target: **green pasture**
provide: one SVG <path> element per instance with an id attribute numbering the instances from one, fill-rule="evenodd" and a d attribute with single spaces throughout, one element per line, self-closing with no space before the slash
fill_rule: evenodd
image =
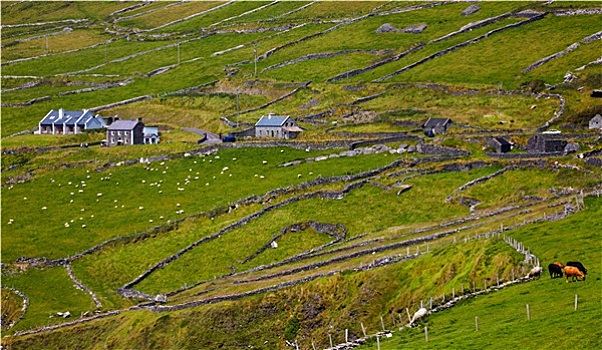
<path id="1" fill-rule="evenodd" d="M 381 340 L 381 349 L 416 348 L 463 348 L 518 347 L 522 349 L 539 349 L 543 347 L 558 349 L 593 349 L 601 346 L 600 295 L 601 248 L 600 243 L 601 221 L 596 219 L 602 214 L 600 198 L 586 198 L 586 209 L 561 221 L 531 225 L 508 232 L 510 236 L 530 247 L 532 252 L 541 259 L 544 269 L 553 261 L 566 262 L 570 260 L 582 262 L 588 269 L 586 281 L 564 283 L 564 279 L 551 279 L 547 272 L 538 280 L 508 288 L 502 291 L 485 295 L 460 303 L 450 310 L 429 317 L 416 328 L 396 332 L 391 340 Z M 570 336 L 558 336 L 558 332 L 563 329 L 578 334 L 588 334 L 577 339 Z M 428 328 L 429 342 L 425 342 L 424 331 L 425 324 Z M 362 349 L 377 349 L 374 341 Z M 530 306 L 530 320 L 527 320 L 526 303 Z M 475 331 L 475 317 L 478 317 L 479 331 Z M 578 296 L 578 308 L 574 309 L 575 294 Z"/>
<path id="2" fill-rule="evenodd" d="M 118 25 L 122 27 L 135 28 L 143 30 L 149 30 L 192 15 L 201 12 L 209 10 L 223 3 L 216 1 L 203 1 L 201 2 L 192 2 L 175 4 L 175 3 L 160 2 L 153 6 L 153 4 L 145 6 L 138 10 L 132 11 L 128 11 L 120 16 L 138 15 L 136 17 L 125 19 L 117 22 Z M 154 12 L 142 13 L 142 11 L 149 11 L 154 8 Z M 170 3 L 172 6 L 167 7 Z"/>
<path id="3" fill-rule="evenodd" d="M 349 329 L 352 337 L 361 336 L 360 321 L 370 333 L 380 329 L 380 315 L 388 327 L 399 322 L 399 314 L 405 315 L 405 306 L 415 310 L 422 300 L 448 293 L 461 284 L 468 285 L 472 279 L 480 280 L 501 274 L 512 266 L 520 264 L 521 256 L 499 240 L 480 240 L 464 244 L 458 244 L 417 259 L 365 272 L 340 274 L 274 293 L 269 293 L 235 302 L 225 302 L 164 314 L 156 314 L 143 311 L 128 312 L 117 317 L 122 325 L 131 330 L 126 333 L 115 329 L 111 318 L 82 325 L 74 332 L 67 329 L 54 333 L 49 333 L 44 339 L 45 346 L 68 342 L 72 345 L 85 344 L 84 337 L 110 339 L 113 345 L 119 347 L 126 339 L 129 346 L 142 346 L 146 343 L 164 346 L 193 347 L 235 346 L 240 342 L 233 339 L 245 339 L 250 344 L 261 345 L 267 340 L 267 348 L 282 348 L 284 333 L 289 340 L 298 339 L 300 347 L 311 346 L 311 342 L 320 347 L 327 347 L 329 332 L 336 343 L 343 342 L 345 329 Z M 25 337 L 12 342 L 12 346 L 17 349 L 26 346 L 37 348 L 40 337 Z M 212 320 L 214 332 L 199 332 L 209 326 L 206 320 Z M 298 325 L 292 329 L 288 325 L 294 317 Z M 55 337 L 61 334 L 65 340 Z"/>
<path id="4" fill-rule="evenodd" d="M 194 157 L 168 161 L 161 165 L 156 164 L 114 167 L 98 172 L 80 167 L 50 172 L 27 183 L 17 185 L 9 190 L 4 189 L 2 198 L 3 216 L 7 219 L 2 221 L 3 239 L 3 260 L 9 261 L 23 255 L 56 258 L 74 254 L 112 237 L 132 234 L 182 216 L 176 213 L 175 203 L 180 203 L 186 214 L 209 210 L 255 194 L 262 194 L 274 188 L 296 184 L 320 176 L 329 176 L 360 172 L 390 163 L 396 158 L 385 154 L 309 163 L 296 167 L 277 167 L 283 162 L 306 157 L 312 154 L 299 150 L 287 149 L 281 153 L 279 149 L 248 149 L 244 150 L 223 150 L 219 152 L 218 159 L 213 156 L 205 158 Z M 38 222 L 40 217 L 44 218 L 43 226 Z M 240 187 L 240 181 L 244 181 L 245 187 Z M 262 164 L 264 159 L 269 161 L 267 165 Z M 313 155 L 324 154 L 324 150 Z M 8 219 L 15 221 L 8 225 Z M 56 244 L 57 240 L 65 244 Z"/>
<path id="5" fill-rule="evenodd" d="M 3 286 L 15 288 L 26 295 L 29 299 L 29 305 L 24 318 L 18 322 L 12 330 L 22 330 L 45 325 L 51 325 L 66 322 L 63 317 L 57 316 L 57 312 L 64 312 L 69 311 L 71 315 L 70 319 L 79 318 L 83 312 L 94 310 L 95 306 L 90 296 L 85 292 L 75 288 L 64 267 L 56 267 L 43 269 L 31 269 L 15 274 L 2 273 L 2 282 Z M 2 293 L 4 299 L 4 289 Z"/>
<path id="6" fill-rule="evenodd" d="M 526 79 L 520 71 L 542 58 L 554 53 L 564 50 L 571 44 L 579 41 L 597 31 L 598 16 L 571 16 L 559 17 L 549 16 L 543 19 L 518 28 L 514 28 L 493 35 L 477 43 L 437 58 L 387 80 L 392 82 L 409 81 L 435 81 L 451 83 L 471 83 L 494 84 L 502 83 L 505 88 L 515 88 Z M 548 83 L 557 83 L 566 72 L 556 71 L 554 75 L 549 75 L 538 77 Z M 572 62 L 576 67 L 597 59 L 594 49 L 590 58 L 581 56 L 572 58 L 587 58 L 582 62 Z M 529 47 L 529 50 L 519 50 L 503 49 L 508 48 L 509 42 L 514 47 Z"/>
<path id="7" fill-rule="evenodd" d="M 189 285 L 201 280 L 205 280 L 228 273 L 227 266 L 235 266 L 239 271 L 258 266 L 259 262 L 253 260 L 242 266 L 242 261 L 266 244 L 285 227 L 297 223 L 311 221 L 342 224 L 346 228 L 349 239 L 362 233 L 378 231 L 388 227 L 419 222 L 441 222 L 466 213 L 467 209 L 457 205 L 442 205 L 446 193 L 484 172 L 490 172 L 492 169 L 480 169 L 472 172 L 441 176 L 432 175 L 410 182 L 414 187 L 406 194 L 398 197 L 394 191 L 385 191 L 368 185 L 356 190 L 339 200 L 331 200 L 316 198 L 294 203 L 267 214 L 234 231 L 226 233 L 219 238 L 201 245 L 152 275 L 140 284 L 139 289 L 153 293 L 164 292 L 182 287 L 176 283 L 184 281 Z M 300 253 L 299 246 L 284 246 L 278 248 L 279 254 L 273 256 L 280 259 Z M 436 181 L 439 185 L 438 195 L 429 191 L 427 183 Z M 424 210 L 437 206 L 440 210 Z M 316 246 L 326 242 L 314 241 Z M 307 237 L 309 245 L 312 239 Z M 177 279 L 178 274 L 183 276 Z"/>
<path id="8" fill-rule="evenodd" d="M 531 168 L 533 169 L 519 169 L 508 171 L 499 176 L 482 183 L 469 188 L 458 194 L 458 196 L 465 196 L 476 199 L 480 201 L 479 208 L 484 209 L 494 206 L 505 205 L 516 205 L 523 202 L 529 198 L 535 197 L 542 198 L 549 198 L 555 194 L 549 190 L 553 188 L 559 191 L 571 188 L 582 188 L 593 187 L 599 184 L 600 180 L 598 172 L 592 173 L 569 169 L 563 169 L 553 172 L 546 170 Z M 522 179 L 532 179 L 528 183 Z"/>
<path id="9" fill-rule="evenodd" d="M 55 54 L 70 50 L 73 50 L 101 43 L 109 39 L 108 35 L 102 33 L 101 29 L 76 29 L 71 32 L 50 36 L 47 38 L 40 38 L 19 43 L 13 46 L 9 46 L 2 49 L 2 60 L 5 61 L 28 57 L 39 56 L 47 54 Z M 48 53 L 46 50 L 46 43 L 48 43 Z"/>
<path id="10" fill-rule="evenodd" d="M 517 128 L 528 129 L 534 129 L 545 123 L 560 107 L 558 99 L 538 99 L 534 96 L 516 95 L 498 95 L 495 90 L 483 89 L 477 92 L 469 93 L 461 89 L 456 94 L 455 87 L 450 87 L 450 92 L 441 91 L 436 89 L 420 88 L 415 87 L 397 88 L 393 85 L 387 93 L 360 105 L 363 109 L 383 112 L 402 109 L 417 108 L 427 115 L 417 114 L 418 119 L 413 115 L 409 118 L 402 118 L 419 122 L 424 121 L 429 117 L 450 118 L 456 123 L 465 125 L 478 126 L 489 129 L 501 129 L 512 130 Z M 458 131 L 458 129 L 451 127 L 450 132 Z M 507 122 L 501 125 L 501 121 Z M 535 109 L 530 108 L 535 105 Z"/>
<path id="11" fill-rule="evenodd" d="M 2 7 L 3 19 L 3 24 L 15 24 L 58 21 L 68 19 L 80 19 L 87 18 L 93 21 L 101 20 L 106 16 L 115 11 L 131 6 L 132 4 L 117 1 L 105 2 L 90 1 L 62 2 L 54 1 L 29 3 L 31 2 L 3 1 Z"/>
<path id="12" fill-rule="evenodd" d="M 206 28 L 232 17 L 240 15 L 246 12 L 262 6 L 269 2 L 257 1 L 245 1 L 241 2 L 236 2 L 215 10 L 182 22 L 176 23 L 163 28 L 161 28 L 152 32 L 160 33 L 182 32 L 187 33 L 197 31 L 201 28 Z M 229 24 L 227 20 L 223 25 Z"/>

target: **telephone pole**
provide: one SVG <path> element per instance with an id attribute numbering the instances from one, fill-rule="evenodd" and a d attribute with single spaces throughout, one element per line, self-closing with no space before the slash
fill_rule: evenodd
<path id="1" fill-rule="evenodd" d="M 254 46 L 254 77 L 257 77 L 257 47 L 260 45 L 256 43 L 252 46 Z"/>

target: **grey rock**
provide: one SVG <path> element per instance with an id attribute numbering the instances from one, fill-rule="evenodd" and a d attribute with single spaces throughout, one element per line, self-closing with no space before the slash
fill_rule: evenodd
<path id="1" fill-rule="evenodd" d="M 463 16 L 467 16 L 473 14 L 477 12 L 481 9 L 480 6 L 476 5 L 473 4 L 465 9 L 461 14 Z"/>

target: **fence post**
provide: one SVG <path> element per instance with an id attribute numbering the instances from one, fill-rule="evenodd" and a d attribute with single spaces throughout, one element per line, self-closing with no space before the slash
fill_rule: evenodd
<path id="1" fill-rule="evenodd" d="M 464 291 L 463 282 L 461 285 L 461 294 L 464 295 Z"/>
<path id="2" fill-rule="evenodd" d="M 475 316 L 475 331 L 479 332 L 478 331 L 478 316 Z"/>
<path id="3" fill-rule="evenodd" d="M 408 323 L 411 323 L 412 318 L 411 317 L 409 310 L 409 308 L 406 308 L 407 315 L 408 317 L 408 321 L 409 319 Z"/>
<path id="4" fill-rule="evenodd" d="M 455 299 L 455 288 L 452 288 L 452 299 Z"/>
<path id="5" fill-rule="evenodd" d="M 527 319 L 530 320 L 530 311 L 529 304 L 526 304 L 527 315 Z"/>
<path id="6" fill-rule="evenodd" d="M 425 339 L 427 343 L 428 341 L 428 329 L 426 325 L 425 326 L 424 330 L 425 332 Z"/>
<path id="7" fill-rule="evenodd" d="M 578 296 L 579 295 L 575 294 L 574 305 L 574 310 L 576 311 L 578 307 Z"/>
<path id="8" fill-rule="evenodd" d="M 380 350 L 380 343 L 378 334 L 376 335 L 377 345 L 377 350 Z"/>
<path id="9" fill-rule="evenodd" d="M 387 330 L 386 329 L 384 323 L 383 317 L 381 316 L 380 318 L 383 331 Z"/>
<path id="10" fill-rule="evenodd" d="M 429 309 L 433 310 L 432 309 L 432 305 L 433 299 L 434 298 L 430 297 L 429 304 Z"/>
<path id="11" fill-rule="evenodd" d="M 362 331 L 365 338 L 367 336 L 366 333 L 365 326 L 364 328 L 363 322 L 359 323 L 361 324 Z"/>
<path id="12" fill-rule="evenodd" d="M 333 347 L 333 343 L 331 334 L 329 332 L 328 336 L 329 335 L 330 345 L 331 349 Z"/>
<path id="13" fill-rule="evenodd" d="M 348 329 L 345 329 L 345 343 L 348 343 Z"/>

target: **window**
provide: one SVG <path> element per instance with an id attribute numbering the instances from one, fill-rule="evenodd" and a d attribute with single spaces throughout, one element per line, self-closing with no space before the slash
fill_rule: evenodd
<path id="1" fill-rule="evenodd" d="M 114 136 L 115 135 L 115 131 L 111 131 L 111 135 Z"/>
<path id="2" fill-rule="evenodd" d="M 124 132 L 125 136 L 128 136 L 129 132 L 127 131 Z"/>
<path id="3" fill-rule="evenodd" d="M 121 136 L 121 131 L 118 131 L 118 135 Z"/>

